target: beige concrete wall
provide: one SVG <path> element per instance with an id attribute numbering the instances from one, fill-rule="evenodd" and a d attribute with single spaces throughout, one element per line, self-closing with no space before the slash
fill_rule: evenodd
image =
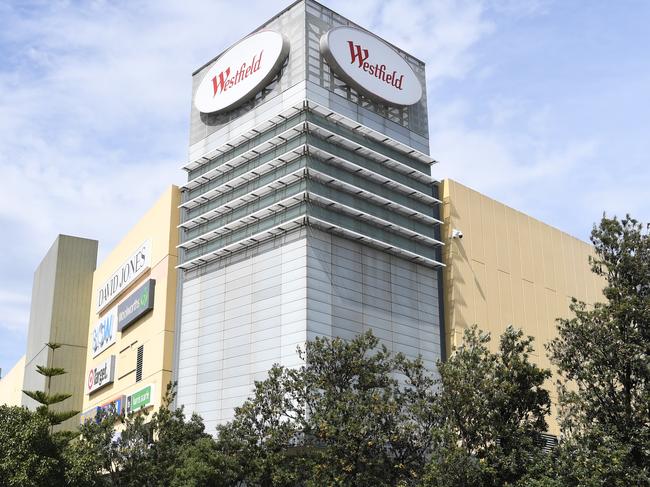
<path id="1" fill-rule="evenodd" d="M 159 406 L 167 384 L 171 379 L 176 299 L 176 275 L 177 254 L 180 193 L 177 187 L 171 186 L 154 205 L 128 233 L 98 267 L 93 278 L 93 297 L 89 312 L 88 325 L 89 334 L 86 361 L 86 378 L 91 368 L 104 361 L 111 355 L 116 355 L 115 382 L 89 394 L 84 393 L 83 412 L 105 403 L 120 395 L 129 395 L 150 384 L 154 385 L 154 409 Z M 155 297 L 153 310 L 121 332 L 117 332 L 116 342 L 94 358 L 91 349 L 91 331 L 102 316 L 125 299 L 148 279 L 155 279 Z M 146 271 L 120 293 L 116 300 L 98 314 L 96 305 L 98 289 L 134 252 L 146 240 L 151 241 L 151 256 L 150 269 Z M 144 345 L 142 381 L 136 382 L 136 366 L 137 348 Z"/>
<path id="2" fill-rule="evenodd" d="M 3 375 L 0 381 L 0 404 L 4 404 L 10 406 L 20 406 L 22 402 L 22 397 L 23 381 L 25 368 L 26 356 L 22 356 L 12 369 Z"/>
<path id="3" fill-rule="evenodd" d="M 27 390 L 41 390 L 51 394 L 61 393 L 73 396 L 51 407 L 55 411 L 81 410 L 83 402 L 83 379 L 86 360 L 87 326 L 87 310 L 90 304 L 92 277 L 96 264 L 98 241 L 65 235 L 59 235 L 34 273 L 25 365 L 23 381 L 23 388 Z M 65 368 L 66 374 L 51 378 L 49 385 L 46 378 L 37 372 L 36 365 Z M 58 425 L 56 430 L 77 428 L 78 415 Z M 21 400 L 23 405 L 33 409 L 38 406 L 37 402 L 24 395 Z M 54 351 L 46 347 L 47 342 L 57 342 L 61 347 Z"/>
<path id="4" fill-rule="evenodd" d="M 446 348 L 448 353 L 461 343 L 464 330 L 473 324 L 492 334 L 492 349 L 498 348 L 498 337 L 510 323 L 536 339 L 534 359 L 541 367 L 552 367 L 543 346 L 556 336 L 556 318 L 570 316 L 569 304 L 572 296 L 591 304 L 601 299 L 602 282 L 590 270 L 588 259 L 593 250 L 591 245 L 494 200 L 452 180 L 444 180 L 442 184 L 445 254 L 446 267 L 444 277 Z M 452 228 L 463 231 L 463 239 L 451 239 Z M 555 388 L 550 382 L 548 386 L 555 400 Z M 552 421 L 552 431 L 557 432 L 557 425 Z"/>

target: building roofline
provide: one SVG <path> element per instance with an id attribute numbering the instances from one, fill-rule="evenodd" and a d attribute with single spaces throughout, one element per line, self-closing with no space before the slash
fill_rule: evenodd
<path id="1" fill-rule="evenodd" d="M 392 43 L 384 39 L 373 33 L 370 29 L 366 28 L 333 10 L 331 8 L 316 0 L 295 0 L 295 1 L 251 31 L 240 39 L 243 39 L 258 31 L 266 25 L 294 7 L 300 3 L 304 3 L 311 2 L 329 10 L 344 18 L 355 26 L 377 37 L 394 49 L 407 55 L 426 66 L 424 61 Z M 193 76 L 215 61 L 239 41 L 236 41 L 218 54 L 195 70 L 192 74 Z"/>

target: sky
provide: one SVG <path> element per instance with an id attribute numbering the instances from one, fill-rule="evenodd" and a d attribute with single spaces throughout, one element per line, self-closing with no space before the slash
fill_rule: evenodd
<path id="1" fill-rule="evenodd" d="M 25 351 L 33 272 L 59 233 L 98 239 L 100 261 L 171 183 L 182 184 L 186 179 L 180 168 L 188 159 L 191 72 L 288 5 L 291 1 L 151 0 L 75 1 L 54 0 L 0 0 L 0 341 L 0 366 L 6 373 Z M 593 225 L 603 215 L 631 215 L 644 222 L 650 221 L 650 31 L 650 2 L 643 0 L 425 0 L 324 0 L 324 4 L 426 62 L 431 154 L 440 163 L 433 168 L 434 178 L 451 178 L 586 241 Z"/>

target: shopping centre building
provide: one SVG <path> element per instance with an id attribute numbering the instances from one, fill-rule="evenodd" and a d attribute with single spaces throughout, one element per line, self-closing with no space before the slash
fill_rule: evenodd
<path id="1" fill-rule="evenodd" d="M 350 338 L 371 329 L 389 349 L 413 358 L 420 356 L 431 370 L 461 342 L 463 330 L 474 323 L 498 336 L 511 323 L 537 338 L 537 361 L 548 367 L 542 345 L 555 335 L 555 318 L 567 315 L 570 296 L 589 302 L 597 300 L 601 284 L 590 274 L 587 259 L 591 246 L 451 180 L 437 181 L 435 160 L 429 153 L 425 63 L 312 0 L 299 0 L 197 70 L 193 77 L 187 181 L 180 189 L 171 188 L 95 270 L 81 292 L 88 296 L 84 323 L 84 358 L 78 396 L 83 421 L 103 407 L 125 412 L 159 405 L 168 381 L 178 381 L 177 404 L 202 416 L 209 431 L 229 419 L 274 362 L 291 367 L 301 364 L 295 348 L 318 336 Z M 0 382 L 0 398 L 15 385 L 34 363 L 29 352 L 25 363 Z"/>

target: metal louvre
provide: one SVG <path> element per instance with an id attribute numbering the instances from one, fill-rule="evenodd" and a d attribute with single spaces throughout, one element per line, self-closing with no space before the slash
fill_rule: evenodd
<path id="1" fill-rule="evenodd" d="M 335 164 L 345 168 L 350 172 L 360 174 L 370 180 L 388 187 L 407 196 L 414 198 L 429 204 L 436 204 L 441 202 L 432 196 L 392 180 L 378 173 L 366 168 L 360 166 L 341 157 L 313 145 L 308 145 L 309 155 L 318 157 L 325 162 L 331 164 Z"/>
<path id="2" fill-rule="evenodd" d="M 190 249 L 209 242 L 219 237 L 268 217 L 273 214 L 283 211 L 305 200 L 306 192 L 304 191 L 294 195 L 240 218 L 188 240 L 178 245 L 177 248 Z"/>
<path id="3" fill-rule="evenodd" d="M 273 211 L 267 211 L 264 215 L 259 218 L 250 220 L 245 224 L 237 225 L 232 225 L 223 233 L 212 235 L 209 240 L 203 242 L 199 242 L 191 248 L 184 250 L 184 256 L 190 260 L 212 252 L 242 239 L 246 239 L 250 236 L 274 227 L 286 221 L 290 221 L 296 218 L 303 217 L 306 213 L 306 203 L 304 199 L 294 201 L 296 202 L 290 206 L 276 206 Z"/>
<path id="4" fill-rule="evenodd" d="M 431 177 L 379 152 L 375 151 L 348 138 L 322 127 L 315 121 L 307 121 L 306 126 L 310 131 L 318 134 L 324 139 L 328 141 L 333 140 L 335 144 L 341 146 L 362 156 L 389 167 L 404 175 L 426 184 L 432 184 L 439 181 Z"/>
<path id="5" fill-rule="evenodd" d="M 443 222 L 434 217 L 434 206 L 441 202 L 433 196 L 432 185 L 437 181 L 419 169 L 437 162 L 425 154 L 316 103 L 305 100 L 256 126 L 243 131 L 230 141 L 183 167 L 191 174 L 203 173 L 190 180 L 182 187 L 185 201 L 180 204 L 184 221 L 177 226 L 183 230 L 182 241 L 177 247 L 183 250 L 178 268 L 190 269 L 231 254 L 308 223 L 430 267 L 441 267 L 439 249 L 442 244 L 432 228 Z"/>
<path id="6" fill-rule="evenodd" d="M 438 163 L 433 158 L 411 147 L 334 111 L 313 101 L 307 99 L 302 102 L 296 104 L 273 117 L 234 137 L 230 141 L 183 165 L 181 169 L 192 171 L 209 162 L 216 157 L 233 149 L 275 126 L 286 121 L 303 110 L 310 110 L 351 130 L 378 143 L 386 145 L 406 156 L 428 165 Z"/>
<path id="7" fill-rule="evenodd" d="M 309 177 L 324 184 L 331 186 L 343 192 L 362 197 L 380 206 L 386 207 L 396 212 L 420 222 L 433 225 L 438 224 L 442 224 L 442 221 L 429 215 L 419 212 L 383 197 L 374 193 L 340 180 L 310 167 L 308 170 Z"/>
<path id="8" fill-rule="evenodd" d="M 273 227 L 259 232 L 255 234 L 234 242 L 178 265 L 175 267 L 182 269 L 190 269 L 198 267 L 218 259 L 240 251 L 248 247 L 259 244 L 270 239 L 289 232 L 305 225 L 306 216 L 301 216 L 285 222 L 284 222 Z"/>
<path id="9" fill-rule="evenodd" d="M 360 241 L 368 245 L 401 257 L 411 261 L 420 263 L 429 267 L 437 268 L 446 267 L 443 263 L 394 246 L 382 241 L 348 229 L 329 221 L 309 215 L 306 222 L 310 225 L 332 233 L 340 235 L 355 241 Z"/>
<path id="10" fill-rule="evenodd" d="M 290 185 L 304 178 L 304 177 L 307 168 L 303 167 L 289 174 L 260 187 L 248 192 L 241 196 L 230 199 L 227 202 L 206 211 L 181 223 L 178 227 L 188 230 L 208 222 L 222 214 L 226 213 L 250 202 L 263 197 L 272 192 Z"/>
<path id="11" fill-rule="evenodd" d="M 216 167 L 187 182 L 187 183 L 180 188 L 192 190 L 210 181 L 242 164 L 259 157 L 296 138 L 305 132 L 305 122 L 301 121 L 294 126 L 270 139 L 266 140 Z"/>
<path id="12" fill-rule="evenodd" d="M 198 206 L 210 200 L 220 194 L 254 179 L 265 173 L 282 166 L 306 153 L 307 144 L 303 144 L 298 147 L 290 150 L 283 154 L 251 170 L 229 180 L 221 185 L 206 191 L 206 192 L 179 205 L 179 207 L 190 209 Z"/>
<path id="13" fill-rule="evenodd" d="M 315 202 L 325 207 L 334 208 L 336 211 L 368 223 L 390 232 L 398 234 L 410 239 L 416 240 L 424 244 L 436 247 L 444 244 L 440 241 L 434 238 L 422 234 L 397 224 L 380 218 L 367 212 L 363 212 L 359 210 L 318 194 L 309 190 L 309 197 L 310 201 Z"/>
<path id="14" fill-rule="evenodd" d="M 216 157 L 233 149 L 280 123 L 284 122 L 304 109 L 303 103 L 299 103 L 287 109 L 273 117 L 257 125 L 253 128 L 233 137 L 230 141 L 216 148 L 209 151 L 202 156 L 189 162 L 182 167 L 183 170 L 192 171 L 209 162 Z"/>
<path id="15" fill-rule="evenodd" d="M 364 125 L 315 102 L 307 100 L 307 107 L 311 110 L 322 115 L 326 118 L 331 119 L 355 132 L 359 133 L 380 143 L 385 144 L 407 156 L 429 165 L 436 164 L 437 161 L 425 154 L 413 148 Z"/>

